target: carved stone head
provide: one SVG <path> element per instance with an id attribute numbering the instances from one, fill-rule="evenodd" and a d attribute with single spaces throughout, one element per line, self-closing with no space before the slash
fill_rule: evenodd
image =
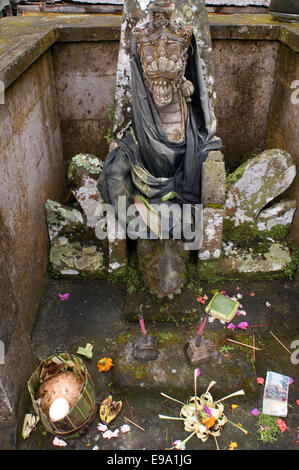
<path id="1" fill-rule="evenodd" d="M 172 101 L 174 91 L 178 90 L 184 84 L 185 80 L 184 76 L 187 58 L 188 49 L 191 43 L 192 29 L 189 25 L 181 28 L 175 24 L 173 19 L 174 5 L 170 0 L 156 0 L 149 6 L 149 22 L 139 28 L 135 28 L 135 37 L 146 83 L 153 97 L 155 104 L 159 108 L 169 105 Z M 184 88 L 184 97 L 190 96 L 190 91 Z"/>

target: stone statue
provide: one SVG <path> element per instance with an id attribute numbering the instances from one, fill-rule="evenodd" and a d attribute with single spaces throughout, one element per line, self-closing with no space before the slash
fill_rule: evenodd
<path id="1" fill-rule="evenodd" d="M 174 5 L 168 1 L 158 1 L 149 7 L 149 24 L 135 28 L 135 36 L 146 85 L 151 93 L 168 140 L 174 142 L 180 142 L 184 140 L 187 115 L 187 103 L 191 101 L 190 97 L 194 92 L 193 83 L 185 78 L 185 72 L 188 56 L 188 50 L 191 44 L 192 30 L 190 26 L 179 27 L 172 21 L 172 14 L 174 10 Z"/>
<path id="2" fill-rule="evenodd" d="M 168 195 L 172 195 L 171 201 L 180 204 L 199 205 L 201 198 L 201 168 L 210 150 L 218 150 L 221 146 L 221 140 L 215 136 L 216 128 L 216 119 L 206 89 L 195 37 L 191 26 L 178 23 L 173 20 L 174 4 L 169 0 L 155 0 L 150 5 L 148 11 L 148 20 L 136 26 L 131 37 L 131 90 L 132 98 L 131 121 L 125 129 L 118 135 L 116 148 L 112 150 L 106 159 L 103 171 L 98 182 L 98 189 L 105 202 L 111 204 L 115 209 L 119 222 L 125 224 L 124 214 L 118 212 L 118 196 L 125 196 L 127 207 L 136 201 L 136 195 L 147 199 L 149 205 L 160 203 Z M 178 273 L 175 277 L 179 283 L 172 282 L 171 295 L 181 287 L 182 274 Z M 161 251 L 159 247 L 159 262 L 161 265 Z M 164 252 L 169 256 L 169 249 Z"/>

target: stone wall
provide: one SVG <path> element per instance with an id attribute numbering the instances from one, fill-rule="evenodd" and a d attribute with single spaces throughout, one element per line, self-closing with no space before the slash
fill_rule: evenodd
<path id="1" fill-rule="evenodd" d="M 44 285 L 47 264 L 48 238 L 45 220 L 44 205 L 47 198 L 60 199 L 63 195 L 65 184 L 62 170 L 64 166 L 61 147 L 60 125 L 57 112 L 55 85 L 51 50 L 42 56 L 5 91 L 5 104 L 0 105 L 0 136 L 1 174 L 0 197 L 1 204 L 0 245 L 1 251 L 0 272 L 1 286 L 0 339 L 5 343 L 5 365 L 0 365 L 0 424 L 15 426 L 15 414 L 22 405 L 20 398 L 33 367 L 30 340 L 30 333 Z M 11 436 L 8 427 L 0 436 L 0 447 L 9 447 Z"/>
<path id="2" fill-rule="evenodd" d="M 118 40 L 117 41 L 57 43 L 53 46 L 54 69 L 55 73 L 58 104 L 58 109 L 61 121 L 61 129 L 63 140 L 63 151 L 65 160 L 69 163 L 73 156 L 78 153 L 90 153 L 105 159 L 108 149 L 107 140 L 105 139 L 112 124 L 109 120 L 110 107 L 113 106 L 116 82 L 116 72 L 119 44 Z"/>
<path id="3" fill-rule="evenodd" d="M 218 132 L 223 142 L 223 151 L 227 168 L 235 168 L 246 157 L 255 153 L 259 153 L 265 149 L 265 143 L 268 113 L 274 86 L 276 64 L 280 45 L 278 41 L 222 40 L 215 39 L 213 43 L 217 98 Z"/>

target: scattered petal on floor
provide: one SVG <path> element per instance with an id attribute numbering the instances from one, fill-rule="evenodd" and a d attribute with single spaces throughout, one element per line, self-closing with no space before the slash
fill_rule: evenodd
<path id="1" fill-rule="evenodd" d="M 230 324 L 227 326 L 228 329 L 233 330 L 237 327 L 232 323 L 228 323 Z"/>
<path id="2" fill-rule="evenodd" d="M 299 400 L 296 400 L 296 403 L 299 407 Z"/>
<path id="3" fill-rule="evenodd" d="M 243 295 L 238 293 L 237 296 L 238 299 L 242 299 L 243 297 Z"/>
<path id="4" fill-rule="evenodd" d="M 177 448 L 181 443 L 183 441 L 179 440 L 175 440 L 177 441 L 173 442 L 173 446 Z M 185 450 L 185 444 L 180 447 L 179 446 L 179 450 Z"/>
<path id="5" fill-rule="evenodd" d="M 252 291 L 250 294 L 251 297 L 254 297 L 255 295 L 254 291 L 253 293 Z"/>
<path id="6" fill-rule="evenodd" d="M 212 316 L 208 316 L 208 320 L 210 324 L 211 323 L 215 320 L 215 317 Z"/>
<path id="7" fill-rule="evenodd" d="M 231 407 L 232 411 L 234 411 L 234 409 L 238 408 L 239 405 L 235 404 L 232 404 Z"/>
<path id="8" fill-rule="evenodd" d="M 289 384 L 292 384 L 294 381 L 292 377 L 289 377 Z"/>
<path id="9" fill-rule="evenodd" d="M 240 322 L 237 326 L 239 329 L 246 330 L 248 327 L 248 322 Z"/>
<path id="10" fill-rule="evenodd" d="M 99 450 L 99 446 L 95 445 L 92 450 L 96 451 Z"/>
<path id="11" fill-rule="evenodd" d="M 247 312 L 243 310 L 240 310 L 240 315 L 246 316 L 247 314 Z"/>
<path id="12" fill-rule="evenodd" d="M 252 415 L 254 416 L 258 416 L 260 413 L 258 409 L 254 408 L 251 412 Z"/>
<path id="13" fill-rule="evenodd" d="M 105 425 L 101 423 L 99 423 L 97 427 L 98 431 L 103 432 L 107 431 L 108 429 L 107 425 Z"/>
<path id="14" fill-rule="evenodd" d="M 117 438 L 119 434 L 119 429 L 117 429 L 113 432 L 110 430 L 108 430 L 102 434 L 103 438 L 111 440 L 109 439 L 113 438 Z"/>
<path id="15" fill-rule="evenodd" d="M 270 302 L 266 302 L 266 306 L 269 307 L 271 306 L 271 303 Z"/>
<path id="16" fill-rule="evenodd" d="M 233 450 L 238 447 L 237 443 L 235 442 L 231 442 L 229 445 L 229 450 Z"/>
<path id="17" fill-rule="evenodd" d="M 68 299 L 70 295 L 69 293 L 61 294 L 59 293 L 58 295 L 61 301 L 63 301 L 68 300 Z"/>
<path id="18" fill-rule="evenodd" d="M 282 433 L 283 432 L 287 429 L 286 423 L 280 418 L 278 418 L 277 421 L 277 425 Z"/>
<path id="19" fill-rule="evenodd" d="M 126 433 L 130 431 L 131 429 L 129 425 L 125 424 L 121 426 L 121 431 L 122 433 Z"/>
<path id="20" fill-rule="evenodd" d="M 53 445 L 56 446 L 63 447 L 67 446 L 67 444 L 64 440 L 60 439 L 57 437 L 55 437 L 53 441 Z"/>
<path id="21" fill-rule="evenodd" d="M 258 377 L 257 378 L 257 383 L 263 385 L 264 385 L 264 378 Z"/>

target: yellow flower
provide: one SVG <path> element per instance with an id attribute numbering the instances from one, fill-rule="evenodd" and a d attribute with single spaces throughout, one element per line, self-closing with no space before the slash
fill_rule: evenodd
<path id="1" fill-rule="evenodd" d="M 230 441 L 232 442 L 229 444 L 229 450 L 233 450 L 238 447 L 237 443 L 235 442 Z"/>
<path id="2" fill-rule="evenodd" d="M 238 408 L 239 405 L 235 404 L 232 404 L 231 407 L 232 411 L 234 411 L 234 409 Z"/>
<path id="3" fill-rule="evenodd" d="M 114 366 L 113 362 L 111 358 L 106 358 L 104 357 L 98 361 L 97 366 L 99 372 L 104 372 L 108 371 Z"/>

